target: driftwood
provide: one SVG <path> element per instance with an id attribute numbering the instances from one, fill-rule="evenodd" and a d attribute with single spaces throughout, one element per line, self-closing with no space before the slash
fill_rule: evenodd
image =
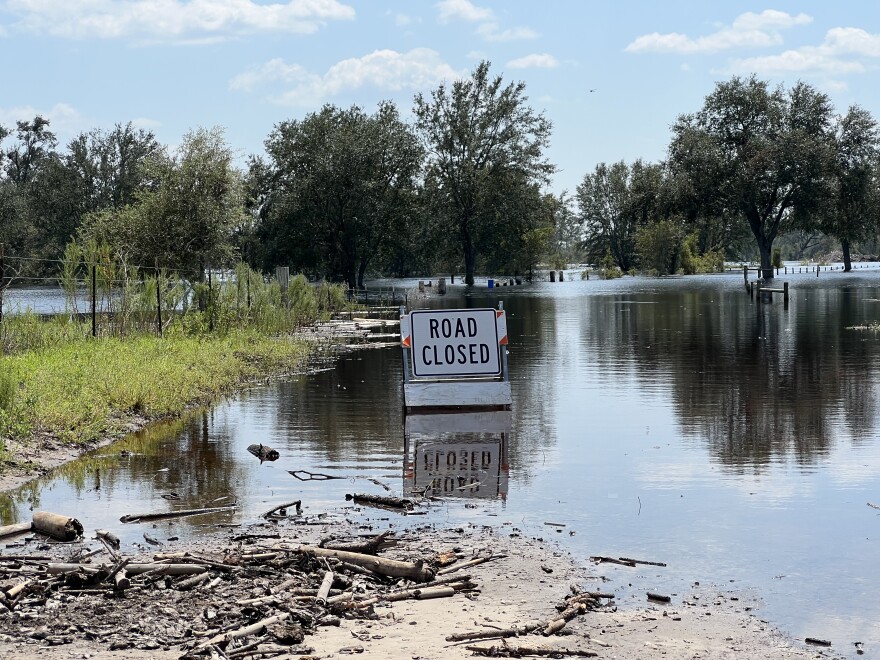
<path id="1" fill-rule="evenodd" d="M 826 640 L 810 637 L 805 638 L 805 643 L 815 645 L 828 647 L 832 646 L 832 642 Z"/>
<path id="2" fill-rule="evenodd" d="M 142 564 L 129 564 L 125 567 L 129 575 L 140 575 L 148 572 L 157 575 L 187 575 L 203 573 L 208 569 L 204 566 L 193 564 L 174 564 L 144 563 Z M 69 563 L 48 563 L 47 570 L 48 574 L 57 574 L 74 573 L 80 571 L 84 571 L 88 573 L 109 572 L 115 568 L 109 565 L 89 565 Z"/>
<path id="3" fill-rule="evenodd" d="M 210 573 L 202 573 L 185 579 L 179 582 L 175 585 L 178 590 L 186 591 L 194 588 L 208 582 L 211 578 Z"/>
<path id="4" fill-rule="evenodd" d="M 285 513 L 281 513 L 277 515 L 286 515 L 286 509 L 291 507 L 295 507 L 297 516 L 301 515 L 302 508 L 301 507 L 301 500 L 297 500 L 295 501 L 289 502 L 275 507 L 262 515 L 263 518 L 268 518 L 273 515 L 280 511 L 285 511 Z"/>
<path id="5" fill-rule="evenodd" d="M 634 559 L 625 557 L 620 557 L 619 560 L 624 562 L 628 562 L 634 564 L 650 565 L 654 566 L 665 567 L 668 565 L 666 563 L 662 562 L 651 561 Z"/>
<path id="6" fill-rule="evenodd" d="M 256 457 L 259 458 L 261 462 L 266 461 L 276 461 L 280 456 L 278 451 L 268 446 L 261 444 L 253 444 L 248 446 L 247 450 Z"/>
<path id="7" fill-rule="evenodd" d="M 0 538 L 16 535 L 32 531 L 32 522 L 23 522 L 21 523 L 12 524 L 0 527 Z"/>
<path id="8" fill-rule="evenodd" d="M 413 502 L 407 499 L 395 497 L 353 493 L 355 494 L 345 494 L 346 501 L 352 501 L 356 504 L 366 504 L 398 509 L 411 510 L 413 506 Z"/>
<path id="9" fill-rule="evenodd" d="M 195 509 L 190 509 L 167 512 L 159 512 L 123 515 L 120 519 L 121 522 L 125 523 L 190 516 L 226 511 L 230 511 L 236 509 L 238 505 L 227 505 L 229 506 L 214 507 Z"/>
<path id="10" fill-rule="evenodd" d="M 660 602 L 665 603 L 671 603 L 671 597 L 669 596 L 659 594 L 650 592 L 648 592 L 647 595 L 648 600 Z"/>
<path id="11" fill-rule="evenodd" d="M 521 645 L 511 646 L 506 644 L 500 645 L 496 645 L 488 647 L 474 646 L 468 646 L 465 648 L 478 656 L 489 657 L 504 657 L 519 658 L 528 656 L 551 657 L 557 658 L 564 656 L 587 657 L 598 657 L 597 653 L 590 651 L 562 648 L 557 648 Z"/>
<path id="12" fill-rule="evenodd" d="M 521 626 L 516 626 L 506 629 L 499 629 L 487 630 L 469 633 L 459 633 L 447 636 L 445 640 L 449 642 L 475 641 L 485 639 L 516 637 L 517 636 L 528 634 L 546 626 L 545 622 L 534 621 L 525 623 Z"/>
<path id="13" fill-rule="evenodd" d="M 342 561 L 366 568 L 374 573 L 391 577 L 407 578 L 417 582 L 428 582 L 434 578 L 434 571 L 418 563 L 406 562 L 357 553 L 323 548 L 306 545 L 295 545 L 285 544 L 280 548 L 296 552 L 311 553 L 319 557 L 336 558 Z"/>
<path id="14" fill-rule="evenodd" d="M 219 634 L 204 642 L 196 648 L 205 649 L 209 647 L 216 646 L 223 648 L 232 640 L 254 634 L 260 634 L 264 632 L 268 626 L 285 621 L 290 617 L 290 612 L 285 613 L 266 618 L 248 626 L 224 633 Z"/>
<path id="15" fill-rule="evenodd" d="M 329 540 L 323 541 L 319 544 L 322 548 L 352 552 L 370 555 L 376 555 L 386 542 L 387 537 L 392 533 L 390 529 L 367 540 L 359 542 L 341 542 Z"/>
<path id="16" fill-rule="evenodd" d="M 587 609 L 586 603 L 581 602 L 575 602 L 566 609 L 557 617 L 549 621 L 542 632 L 543 635 L 548 636 L 557 632 L 563 628 L 567 622 L 579 615 L 585 613 Z"/>
<path id="17" fill-rule="evenodd" d="M 334 579 L 334 575 L 333 571 L 328 570 L 325 574 L 321 584 L 316 595 L 317 600 L 321 602 L 326 602 Z"/>
<path id="18" fill-rule="evenodd" d="M 611 557 L 601 556 L 591 556 L 589 560 L 599 563 L 611 563 L 631 567 L 636 567 L 636 563 L 631 560 L 619 559 Z"/>
<path id="19" fill-rule="evenodd" d="M 37 511 L 33 513 L 33 530 L 61 541 L 70 541 L 74 540 L 83 534 L 84 530 L 82 525 L 77 519 L 49 512 Z"/>
<path id="20" fill-rule="evenodd" d="M 506 557 L 506 555 L 500 554 L 496 555 L 492 555 L 485 557 L 481 557 L 470 560 L 463 563 L 445 567 L 437 572 L 437 575 L 444 575 L 455 572 L 462 569 L 472 567 L 492 560 Z"/>
<path id="21" fill-rule="evenodd" d="M 110 532 L 111 531 L 100 529 L 95 530 L 96 538 L 105 542 L 111 547 L 115 550 L 119 549 L 121 544 L 119 538 Z"/>

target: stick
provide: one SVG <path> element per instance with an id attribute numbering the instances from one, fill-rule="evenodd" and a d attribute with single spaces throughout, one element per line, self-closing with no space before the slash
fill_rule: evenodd
<path id="1" fill-rule="evenodd" d="M 224 511 L 230 511 L 236 509 L 238 505 L 228 505 L 230 506 L 214 507 L 195 509 L 181 510 L 170 512 L 134 514 L 125 515 L 120 518 L 121 522 L 126 523 L 143 521 L 199 515 Z"/>
<path id="2" fill-rule="evenodd" d="M 487 557 L 482 557 L 467 561 L 460 564 L 456 564 L 442 569 L 437 572 L 437 575 L 445 575 L 465 568 L 469 568 L 498 558 L 505 558 L 506 555 L 501 554 L 499 555 L 491 555 Z"/>
<path id="3" fill-rule="evenodd" d="M 444 639 L 449 642 L 454 642 L 471 641 L 495 638 L 504 638 L 517 636 L 530 633 L 544 626 L 544 623 L 535 621 L 527 623 L 519 627 L 515 626 L 511 628 L 498 630 L 490 630 L 468 633 L 459 633 L 448 636 Z"/>
<path id="4" fill-rule="evenodd" d="M 665 567 L 668 565 L 666 563 L 653 561 L 641 560 L 623 557 L 620 557 L 619 560 L 625 562 L 636 564 L 652 565 L 655 566 Z"/>
<path id="5" fill-rule="evenodd" d="M 334 574 L 332 571 L 328 570 L 325 574 L 321 585 L 317 593 L 317 600 L 320 602 L 326 603 L 334 578 Z"/>
<path id="6" fill-rule="evenodd" d="M 193 564 L 169 564 L 145 563 L 143 564 L 129 564 L 125 567 L 129 575 L 141 575 L 147 573 L 162 575 L 187 575 L 200 574 L 207 571 L 206 567 Z M 60 574 L 71 573 L 83 570 L 90 572 L 111 571 L 112 567 L 108 565 L 85 566 L 81 564 L 59 563 L 49 563 L 46 570 L 50 574 Z"/>
<path id="7" fill-rule="evenodd" d="M 630 567 L 634 567 L 637 565 L 632 561 L 622 560 L 611 557 L 601 556 L 591 556 L 589 559 L 598 563 L 611 563 Z"/>
<path id="8" fill-rule="evenodd" d="M 285 612 L 262 620 L 249 626 L 217 635 L 209 640 L 201 644 L 195 648 L 202 649 L 216 645 L 222 645 L 224 648 L 231 640 L 253 634 L 263 633 L 268 626 L 285 621 L 291 616 L 289 612 Z"/>
<path id="9" fill-rule="evenodd" d="M 412 508 L 413 504 L 411 500 L 394 497 L 363 494 L 354 493 L 356 494 L 346 494 L 346 501 L 352 501 L 356 504 L 361 503 L 372 504 L 381 506 L 408 510 Z"/>
<path id="10" fill-rule="evenodd" d="M 586 651 L 562 648 L 537 647 L 520 645 L 516 646 L 509 646 L 505 644 L 501 646 L 482 647 L 478 646 L 467 646 L 466 649 L 473 652 L 476 655 L 487 657 L 507 657 L 518 658 L 528 656 L 557 657 L 566 655 L 580 657 L 598 657 L 597 653 L 590 651 Z"/>
<path id="11" fill-rule="evenodd" d="M 297 500 L 295 501 L 280 505 L 261 515 L 263 518 L 267 518 L 273 515 L 277 511 L 295 506 L 297 516 L 301 515 L 301 500 Z"/>
<path id="12" fill-rule="evenodd" d="M 13 524 L 0 527 L 0 538 L 16 535 L 32 531 L 33 525 L 32 521 Z"/>

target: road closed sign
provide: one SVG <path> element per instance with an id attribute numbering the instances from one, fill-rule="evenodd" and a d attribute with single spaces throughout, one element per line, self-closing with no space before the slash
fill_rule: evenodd
<path id="1" fill-rule="evenodd" d="M 413 374 L 418 377 L 497 376 L 501 374 L 500 343 L 506 343 L 506 321 L 503 312 L 490 309 L 418 310 L 410 312 L 408 332 L 413 364 Z M 504 335 L 499 334 L 500 327 Z M 402 337 L 406 332 L 402 329 Z"/>

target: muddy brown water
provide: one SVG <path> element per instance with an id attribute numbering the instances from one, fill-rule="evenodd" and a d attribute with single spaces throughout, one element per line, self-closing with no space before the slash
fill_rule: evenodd
<path id="1" fill-rule="evenodd" d="M 598 567 L 622 597 L 653 591 L 681 595 L 695 582 L 757 592 L 765 602 L 761 616 L 794 636 L 831 639 L 837 652 L 854 656 L 856 640 L 875 651 L 880 647 L 877 565 L 880 560 L 880 512 L 866 503 L 880 503 L 880 436 L 877 377 L 880 366 L 880 333 L 863 327 L 880 321 L 880 270 L 852 274 L 790 275 L 791 303 L 757 304 L 744 293 L 741 274 L 683 278 L 570 281 L 491 289 L 452 287 L 448 296 L 418 300 L 418 307 L 494 307 L 502 300 L 507 311 L 514 406 L 509 414 L 429 420 L 403 414 L 401 351 L 395 347 L 354 351 L 309 374 L 251 389 L 202 412 L 137 433 L 0 497 L 3 524 L 29 518 L 31 509 L 49 509 L 78 517 L 87 529 L 110 528 L 128 544 L 143 541 L 144 530 L 159 539 L 197 535 L 221 525 L 255 521 L 260 513 L 288 500 L 302 499 L 306 516 L 347 517 L 375 527 L 475 523 L 495 526 L 501 531 L 556 539 L 586 562 L 590 555 L 624 556 L 666 562 L 668 567 Z M 433 483 L 441 498 L 418 517 L 358 508 L 345 502 L 346 493 L 388 494 L 375 481 L 404 496 Z M 240 505 L 234 512 L 148 524 L 122 525 L 123 514 L 222 504 L 233 499 Z M 260 464 L 245 448 L 261 442 L 281 451 L 279 461 Z M 340 478 L 302 481 L 290 476 L 290 470 Z M 173 491 L 181 500 L 162 499 Z"/>

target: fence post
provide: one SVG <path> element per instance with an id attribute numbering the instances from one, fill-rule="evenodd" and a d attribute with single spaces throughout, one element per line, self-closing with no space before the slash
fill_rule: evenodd
<path id="1" fill-rule="evenodd" d="M 817 278 L 819 277 L 820 267 L 821 266 L 817 265 L 816 270 L 816 274 Z"/>
<path id="2" fill-rule="evenodd" d="M 3 317 L 3 297 L 5 289 L 5 273 L 4 250 L 4 244 L 0 242 L 0 323 L 2 323 Z"/>
<path id="3" fill-rule="evenodd" d="M 208 306 L 209 320 L 209 332 L 213 332 L 214 328 L 213 317 L 213 292 L 212 275 L 212 271 L 209 267 L 208 272 L 209 294 Z"/>
<path id="4" fill-rule="evenodd" d="M 161 303 L 160 273 L 158 266 L 158 259 L 155 260 L 157 295 L 157 313 L 158 335 L 161 339 L 162 335 L 162 326 Z"/>
<path id="5" fill-rule="evenodd" d="M 91 312 L 92 334 L 92 338 L 96 337 L 96 265 L 92 264 L 91 269 Z"/>

